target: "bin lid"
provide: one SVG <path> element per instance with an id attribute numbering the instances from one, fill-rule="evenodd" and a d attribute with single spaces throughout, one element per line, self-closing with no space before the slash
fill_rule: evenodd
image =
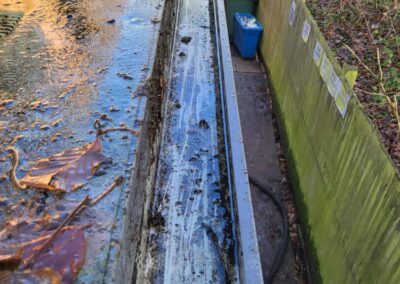
<path id="1" fill-rule="evenodd" d="M 263 26 L 261 24 L 256 18 L 255 16 L 250 13 L 243 13 L 237 12 L 234 14 L 236 21 L 243 27 L 241 28 L 252 30 L 258 30 L 262 31 L 263 30 Z"/>

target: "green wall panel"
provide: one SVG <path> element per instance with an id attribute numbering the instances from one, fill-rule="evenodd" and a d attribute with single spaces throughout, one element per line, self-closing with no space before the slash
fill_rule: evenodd
<path id="1" fill-rule="evenodd" d="M 258 7 L 257 16 L 264 26 L 264 31 L 260 46 L 261 53 L 269 74 L 274 92 L 273 98 L 286 150 L 290 172 L 306 240 L 313 277 L 316 282 L 333 283 L 400 283 L 400 181 L 399 174 L 380 140 L 378 133 L 364 113 L 356 97 L 344 79 L 342 69 L 334 58 L 303 1 L 277 0 L 260 0 Z M 326 57 L 333 67 L 331 71 L 323 74 L 328 74 L 328 79 L 322 79 L 321 68 L 313 59 L 314 51 L 317 42 L 319 42 Z M 336 95 L 341 92 L 351 97 L 344 117 L 337 106 L 336 99 L 332 94 Z M 310 25 L 310 32 L 307 42 L 302 39 L 305 20 Z M 292 2 L 296 4 L 295 11 L 291 13 Z"/>

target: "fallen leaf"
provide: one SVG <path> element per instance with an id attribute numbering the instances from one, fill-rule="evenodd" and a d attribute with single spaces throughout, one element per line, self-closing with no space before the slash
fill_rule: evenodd
<path id="1" fill-rule="evenodd" d="M 94 142 L 87 144 L 82 147 L 68 150 L 48 158 L 37 161 L 27 175 L 20 180 L 21 185 L 24 185 L 39 189 L 54 190 L 60 190 L 69 192 L 75 190 L 85 184 L 94 174 L 99 165 L 104 158 L 103 154 L 101 152 L 102 148 L 99 139 Z"/>
<path id="2" fill-rule="evenodd" d="M 86 244 L 84 233 L 85 226 L 78 227 L 70 226 L 63 229 L 57 237 L 50 245 L 47 250 L 37 257 L 37 258 L 32 264 L 30 268 L 34 271 L 41 271 L 49 268 L 59 274 L 62 279 L 62 283 L 73 283 L 74 280 L 79 270 L 83 265 L 85 260 Z M 21 249 L 23 259 L 28 259 L 34 252 L 40 248 L 43 243 L 47 240 L 50 235 L 45 235 L 47 236 L 40 237 L 24 245 Z"/>
<path id="3" fill-rule="evenodd" d="M 0 255 L 0 271 L 11 271 L 16 269 L 21 265 L 22 261 L 21 255 L 19 254 L 9 254 L 7 255 Z"/>
<path id="4" fill-rule="evenodd" d="M 36 284 L 57 284 L 61 283 L 61 276 L 56 272 L 50 268 L 46 268 L 38 271 L 18 271 L 14 272 L 8 271 L 0 271 L 0 283 L 5 284 L 23 283 Z"/>
<path id="5" fill-rule="evenodd" d="M 62 119 L 58 119 L 54 121 L 51 123 L 52 128 L 53 127 L 57 127 L 62 121 Z"/>
<path id="6" fill-rule="evenodd" d="M 51 235 L 51 232 L 40 236 L 33 240 L 15 245 L 18 249 L 16 255 L 0 255 L 0 283 L 49 283 L 53 284 L 62 283 L 73 283 L 80 269 L 83 265 L 85 260 L 86 247 L 86 243 L 84 235 L 84 230 L 88 226 L 70 226 L 62 229 L 59 234 L 44 252 L 37 257 L 28 268 L 21 260 L 27 260 L 46 242 Z"/>

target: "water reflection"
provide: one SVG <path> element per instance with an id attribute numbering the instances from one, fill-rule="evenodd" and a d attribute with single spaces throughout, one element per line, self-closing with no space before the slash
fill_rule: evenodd
<path id="1" fill-rule="evenodd" d="M 8 145 L 17 132 L 30 131 L 31 126 L 42 125 L 48 120 L 55 117 L 57 118 L 70 111 L 64 107 L 76 105 L 81 109 L 78 119 L 90 119 L 90 113 L 94 97 L 98 95 L 96 80 L 99 75 L 98 70 L 104 69 L 108 63 L 119 31 L 116 27 L 108 25 L 105 20 L 112 16 L 115 3 L 109 4 L 98 1 L 80 1 L 74 0 L 60 1 L 56 0 L 48 1 L 30 1 L 0 0 L 0 9 L 11 11 L 22 11 L 24 15 L 17 28 L 13 33 L 0 41 L 0 101 L 13 100 L 12 107 L 1 107 L 0 112 L 0 120 L 7 126 L 0 129 L 2 133 L 0 140 L 2 145 Z M 30 108 L 31 103 L 38 100 L 51 102 L 56 108 L 40 112 L 35 111 Z"/>
<path id="2" fill-rule="evenodd" d="M 0 0 L 0 11 L 16 11 L 23 12 L 27 14 L 34 10 L 37 5 L 38 5 L 40 1 L 34 0 Z"/>

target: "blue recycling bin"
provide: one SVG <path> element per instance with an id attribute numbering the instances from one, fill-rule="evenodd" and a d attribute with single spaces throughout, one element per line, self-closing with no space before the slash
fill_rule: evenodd
<path id="1" fill-rule="evenodd" d="M 252 14 L 248 13 L 240 13 L 238 12 L 234 14 L 234 43 L 239 51 L 240 55 L 244 58 L 250 59 L 255 57 L 258 45 L 263 29 L 262 25 L 258 22 Z M 251 25 L 246 25 L 247 22 L 252 20 L 256 22 Z"/>

